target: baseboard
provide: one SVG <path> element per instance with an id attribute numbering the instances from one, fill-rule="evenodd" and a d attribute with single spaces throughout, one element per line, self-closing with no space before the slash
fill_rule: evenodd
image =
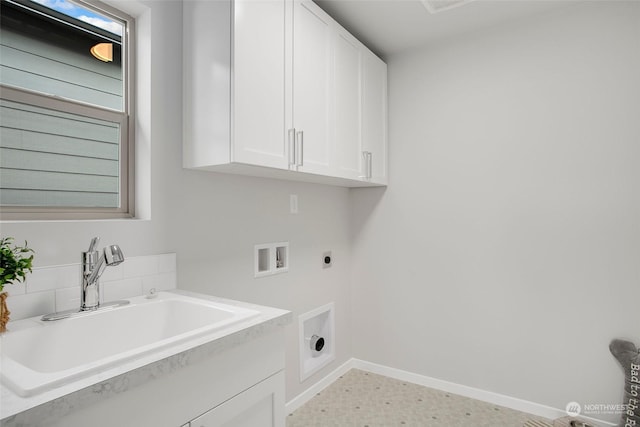
<path id="1" fill-rule="evenodd" d="M 353 364 L 354 359 L 352 358 L 341 365 L 333 371 L 316 383 L 303 392 L 286 403 L 285 407 L 287 415 L 291 413 L 302 406 L 320 392 L 330 385 L 340 377 L 354 367 Z"/>
<path id="2" fill-rule="evenodd" d="M 374 363 L 352 358 L 305 391 L 290 401 L 286 405 L 287 414 L 293 412 L 304 404 L 346 372 L 353 368 L 424 386 L 443 391 L 509 408 L 553 420 L 567 415 L 565 409 L 559 409 L 520 399 L 446 381 Z M 579 417 L 588 422 L 597 425 L 616 427 L 616 424 L 588 417 Z"/>

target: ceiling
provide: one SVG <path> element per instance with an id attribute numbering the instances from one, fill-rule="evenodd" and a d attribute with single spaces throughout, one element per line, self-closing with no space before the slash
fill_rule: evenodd
<path id="1" fill-rule="evenodd" d="M 376 53 L 384 58 L 401 51 L 433 43 L 441 40 L 534 15 L 544 13 L 574 3 L 579 0 L 477 0 L 464 5 L 434 14 L 429 13 L 420 0 L 315 0 L 316 3 Z"/>

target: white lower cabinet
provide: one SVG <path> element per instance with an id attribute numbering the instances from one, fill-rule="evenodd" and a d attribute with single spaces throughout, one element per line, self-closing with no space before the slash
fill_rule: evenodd
<path id="1" fill-rule="evenodd" d="M 269 427 L 285 425 L 284 378 L 285 359 L 284 329 L 279 327 L 274 331 L 252 337 L 245 342 L 235 343 L 230 339 L 225 348 L 210 348 L 206 345 L 180 357 L 176 356 L 155 367 L 142 368 L 142 373 L 126 374 L 110 387 L 96 387 L 94 393 L 101 397 L 94 402 L 83 402 L 66 415 L 56 420 L 36 414 L 37 419 L 28 419 L 25 425 L 37 427 L 108 427 L 118 426 L 163 427 L 213 427 Z M 148 375 L 149 379 L 142 382 L 139 377 Z"/>
<path id="2" fill-rule="evenodd" d="M 284 372 L 279 373 L 257 384 L 191 421 L 187 426 L 192 427 L 284 427 L 285 423 L 284 408 Z"/>

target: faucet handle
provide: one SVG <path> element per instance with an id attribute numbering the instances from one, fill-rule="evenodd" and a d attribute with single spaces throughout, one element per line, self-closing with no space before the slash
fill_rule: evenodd
<path id="1" fill-rule="evenodd" d="M 96 248 L 100 240 L 100 238 L 99 237 L 95 237 L 91 240 L 89 248 L 87 252 L 92 252 L 96 251 Z"/>

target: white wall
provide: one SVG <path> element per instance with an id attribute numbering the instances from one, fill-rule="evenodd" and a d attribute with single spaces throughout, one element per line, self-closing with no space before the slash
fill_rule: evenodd
<path id="1" fill-rule="evenodd" d="M 150 148 L 151 220 L 110 221 L 2 223 L 1 236 L 14 236 L 18 241 L 27 240 L 36 253 L 35 266 L 39 267 L 80 262 L 80 252 L 87 249 L 91 236 L 102 236 L 102 244 L 118 243 L 127 257 L 176 252 L 179 288 L 292 310 L 296 318 L 287 329 L 287 399 L 291 399 L 351 356 L 350 340 L 348 270 L 350 254 L 348 225 L 349 191 L 343 188 L 182 170 L 181 152 L 181 3 L 174 1 L 148 1 L 151 30 L 151 50 L 139 52 L 151 61 L 151 80 L 144 79 L 143 85 L 150 85 L 150 127 L 142 137 L 142 151 Z M 298 376 L 297 315 L 330 302 L 336 302 L 336 361 L 300 385 Z M 290 269 L 288 273 L 261 279 L 253 279 L 253 244 L 290 241 Z M 331 269 L 322 270 L 322 252 L 333 250 L 334 264 Z M 289 215 L 289 193 L 299 196 L 299 215 Z"/>
<path id="2" fill-rule="evenodd" d="M 640 124 L 640 4 L 628 2 L 586 2 L 549 14 L 459 38 L 434 47 L 404 53 L 390 58 L 390 184 L 387 190 L 373 189 L 352 193 L 353 249 L 353 313 L 354 355 L 358 358 L 563 409 L 567 403 L 620 403 L 622 395 L 622 373 L 607 348 L 612 337 L 638 338 L 640 291 Z"/>

